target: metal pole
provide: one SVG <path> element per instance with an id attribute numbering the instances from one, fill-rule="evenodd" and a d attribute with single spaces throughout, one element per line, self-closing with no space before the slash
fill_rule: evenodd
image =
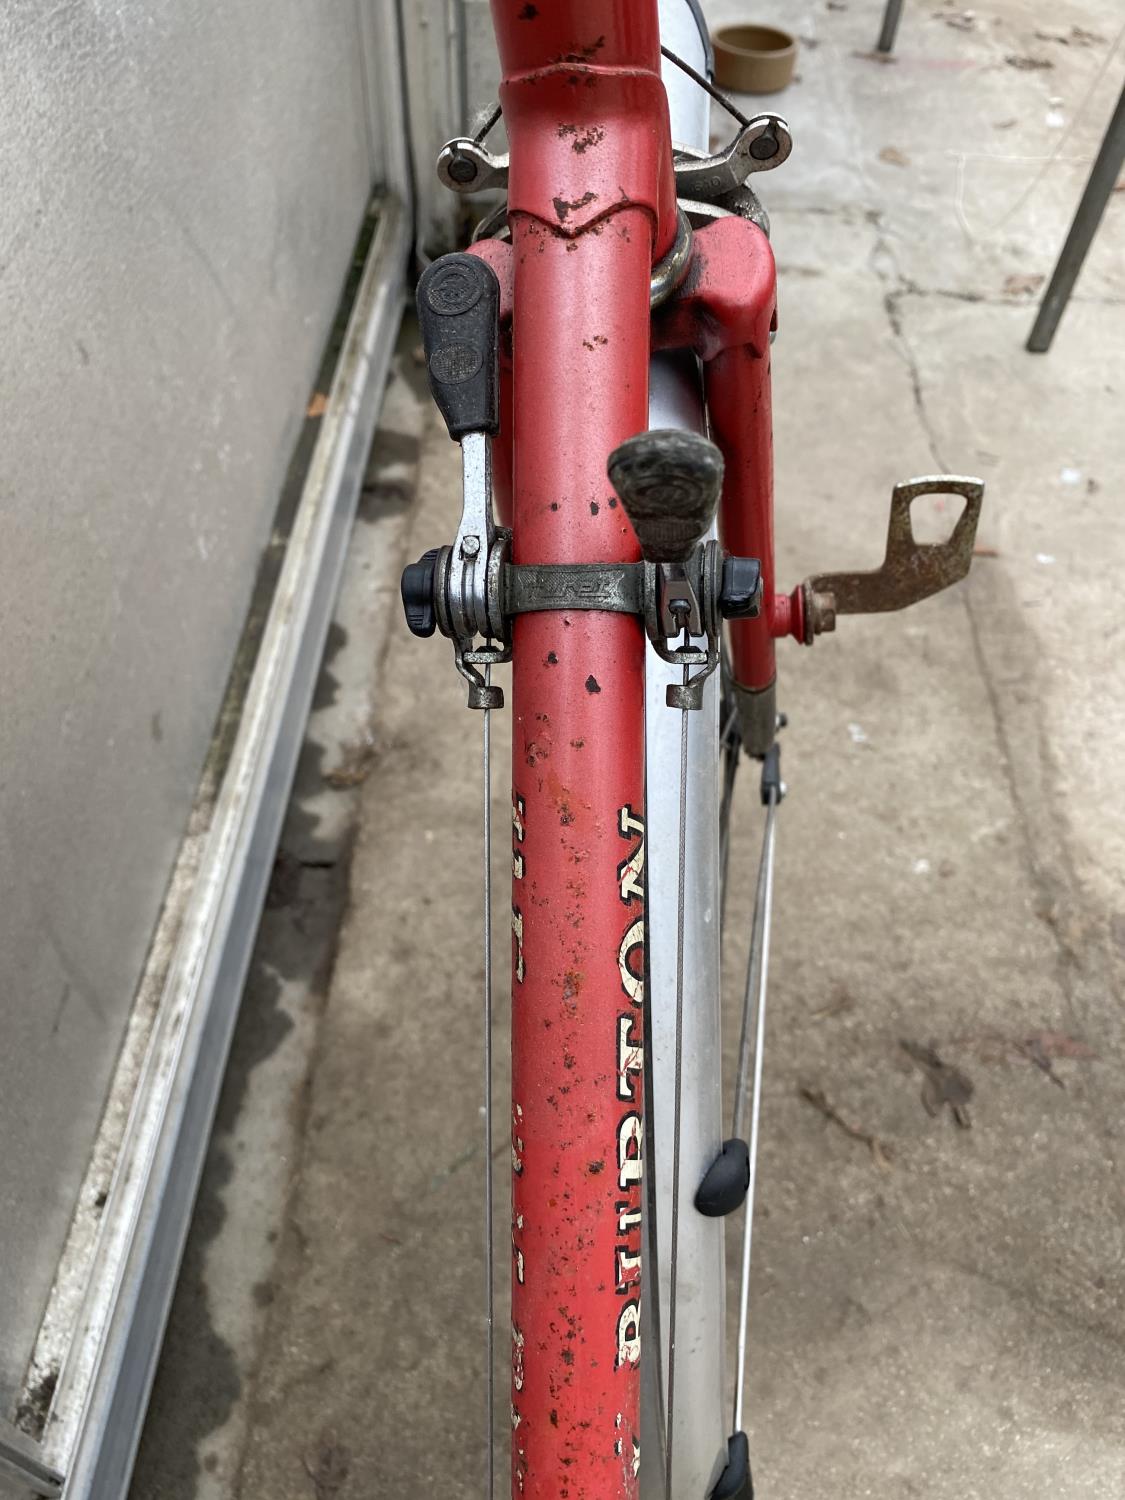
<path id="1" fill-rule="evenodd" d="M 1028 352 L 1045 353 L 1049 349 L 1059 321 L 1065 308 L 1125 159 L 1125 85 L 1108 127 L 1085 189 L 1026 345 Z"/>
<path id="2" fill-rule="evenodd" d="M 877 46 L 879 52 L 888 54 L 892 52 L 903 8 L 904 0 L 887 0 L 880 34 Z"/>

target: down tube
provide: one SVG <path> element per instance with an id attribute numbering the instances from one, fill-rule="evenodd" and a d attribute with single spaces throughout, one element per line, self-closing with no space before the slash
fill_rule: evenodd
<path id="1" fill-rule="evenodd" d="M 545 1500 L 584 1496 L 605 1500 L 633 1500 L 638 1486 L 643 1034 L 643 630 L 632 616 L 580 611 L 521 615 L 515 622 L 513 669 L 513 1494 Z M 647 426 L 651 217 L 630 206 L 568 240 L 530 216 L 513 216 L 514 298 L 514 561 L 521 562 L 631 561 L 639 556 L 635 539 L 605 476 L 606 456 L 618 442 Z"/>

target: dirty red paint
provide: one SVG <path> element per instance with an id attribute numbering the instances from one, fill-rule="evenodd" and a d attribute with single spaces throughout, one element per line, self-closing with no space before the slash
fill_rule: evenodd
<path id="1" fill-rule="evenodd" d="M 705 388 L 713 435 L 724 456 L 724 481 L 720 512 L 723 545 L 734 554 L 760 558 L 765 609 L 759 618 L 732 622 L 729 629 L 732 674 L 736 683 L 753 690 L 762 690 L 775 680 L 775 643 L 770 621 L 775 605 L 772 418 L 769 345 L 761 355 L 749 345 L 727 349 L 705 365 Z"/>
<path id="2" fill-rule="evenodd" d="M 514 623 L 513 726 L 513 1495 L 542 1500 L 633 1500 L 638 1491 L 641 1077 L 643 925 L 643 704 L 644 640 L 640 621 L 620 614 L 524 614 Z M 503 310 L 512 317 L 512 376 L 503 443 L 510 444 L 514 562 L 636 561 L 640 550 L 605 477 L 608 452 L 647 425 L 650 271 L 675 234 L 675 211 L 666 100 L 659 78 L 659 36 L 655 0 L 557 0 L 530 15 L 516 0 L 492 0 L 504 76 L 501 94 L 510 141 L 509 247 L 486 252 L 501 277 Z"/>

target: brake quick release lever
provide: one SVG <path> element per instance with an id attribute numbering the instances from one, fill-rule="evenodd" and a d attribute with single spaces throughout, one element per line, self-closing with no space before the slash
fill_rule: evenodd
<path id="1" fill-rule="evenodd" d="M 497 585 L 510 534 L 495 525 L 492 503 L 491 439 L 499 432 L 499 283 L 490 266 L 475 256 L 461 253 L 442 256 L 425 270 L 417 287 L 417 307 L 431 390 L 451 437 L 461 444 L 463 499 L 461 519 L 453 546 L 434 549 L 404 570 L 401 588 L 407 623 L 416 635 L 430 635 L 438 627 L 453 640 L 457 668 L 469 683 L 469 707 L 483 709 L 503 706 L 503 690 L 489 685 L 478 669 L 509 659 Z M 478 635 L 485 645 L 473 647 Z"/>
<path id="2" fill-rule="evenodd" d="M 491 709 L 503 707 L 503 690 L 490 682 L 491 665 L 510 659 L 497 587 L 511 534 L 495 526 L 492 503 L 491 440 L 499 431 L 499 285 L 493 270 L 478 258 L 459 252 L 436 259 L 422 274 L 417 291 L 417 307 L 431 390 L 451 437 L 461 444 L 463 496 L 461 519 L 453 546 L 433 549 L 403 571 L 401 589 L 408 627 L 417 635 L 432 635 L 436 627 L 453 640 L 456 667 L 469 684 L 468 707 L 482 710 L 482 815 L 483 1121 L 486 1356 L 484 1402 L 486 1418 L 486 1496 L 491 1500 L 495 1490 L 493 1427 L 495 1372 L 493 1101 L 492 1070 L 493 1008 L 492 1004 Z"/>

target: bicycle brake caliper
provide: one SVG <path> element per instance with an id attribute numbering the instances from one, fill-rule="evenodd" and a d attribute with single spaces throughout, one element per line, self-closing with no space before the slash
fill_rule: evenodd
<path id="1" fill-rule="evenodd" d="M 696 433 L 672 430 L 652 430 L 625 441 L 608 457 L 608 473 L 640 542 L 643 557 L 644 613 L 647 632 L 656 651 L 666 662 L 684 667 L 684 681 L 667 687 L 667 705 L 683 709 L 701 708 L 704 682 L 718 666 L 721 620 L 757 616 L 762 602 L 761 566 L 757 559 L 724 556 L 718 542 L 703 540 L 715 517 L 723 476 L 723 457 L 716 446 Z M 692 638 L 706 637 L 704 646 L 692 645 Z M 672 647 L 668 642 L 682 635 L 682 644 Z"/>
<path id="2" fill-rule="evenodd" d="M 433 549 L 403 571 L 401 591 L 408 628 L 422 638 L 437 631 L 453 640 L 457 669 L 469 682 L 469 707 L 484 709 L 503 706 L 503 694 L 478 669 L 511 659 L 510 626 L 515 615 L 543 610 L 623 612 L 640 615 L 656 651 L 665 660 L 684 669 L 684 682 L 667 687 L 669 707 L 699 709 L 705 680 L 718 666 L 721 621 L 755 617 L 762 607 L 762 570 L 758 559 L 726 555 L 716 540 L 703 540 L 713 521 L 722 483 L 723 459 L 716 446 L 697 434 L 677 431 L 644 432 L 620 445 L 609 458 L 608 472 L 638 537 L 644 560 L 638 563 L 512 564 L 509 559 L 510 532 L 494 525 L 491 496 L 490 438 L 498 431 L 496 389 L 498 287 L 492 268 L 473 255 L 453 254 L 435 261 L 419 280 L 418 307 L 432 390 L 451 434 L 462 446 L 464 495 L 461 523 L 453 546 Z"/>

